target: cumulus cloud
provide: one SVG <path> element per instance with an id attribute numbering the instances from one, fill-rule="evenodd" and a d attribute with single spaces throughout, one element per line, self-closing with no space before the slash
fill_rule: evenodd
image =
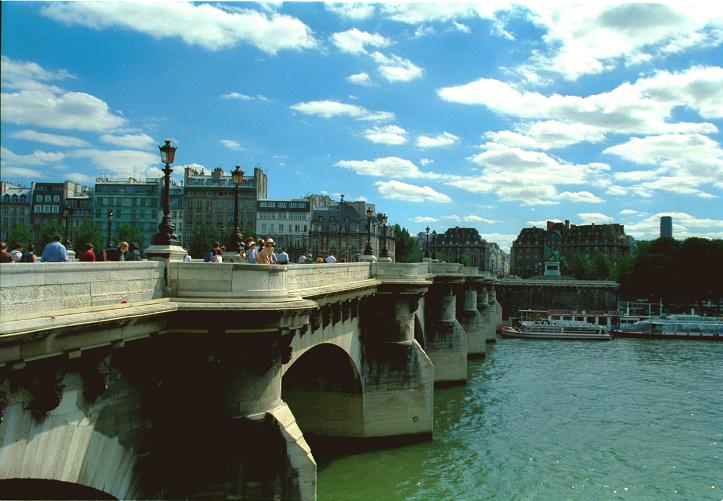
<path id="1" fill-rule="evenodd" d="M 437 222 L 437 218 L 432 217 L 428 216 L 417 216 L 409 219 L 413 222 L 416 223 L 433 223 Z"/>
<path id="2" fill-rule="evenodd" d="M 245 101 L 257 100 L 262 101 L 268 101 L 268 98 L 262 95 L 258 94 L 256 96 L 252 96 L 245 94 L 237 92 L 231 92 L 221 96 L 222 99 L 234 100 Z"/>
<path id="3" fill-rule="evenodd" d="M 1 69 L 3 91 L 1 95 L 2 103 L 0 110 L 2 121 L 22 125 L 31 125 L 49 128 L 64 129 L 72 129 L 84 131 L 105 131 L 115 129 L 125 124 L 125 119 L 111 112 L 105 102 L 87 93 L 67 91 L 56 86 L 44 83 L 49 80 L 67 78 L 68 73 L 63 70 L 46 70 L 35 63 L 18 61 L 2 56 Z"/>
<path id="4" fill-rule="evenodd" d="M 611 217 L 601 213 L 593 212 L 595 213 L 579 213 L 578 216 L 580 219 L 580 224 L 592 224 L 590 223 L 599 224 L 606 224 L 611 223 L 615 220 Z"/>
<path id="5" fill-rule="evenodd" d="M 557 120 L 549 120 L 519 124 L 514 131 L 489 131 L 483 137 L 499 144 L 527 149 L 538 149 L 545 150 L 562 148 L 582 142 L 596 143 L 605 140 L 605 130 L 595 126 L 569 122 L 561 122 Z"/>
<path id="6" fill-rule="evenodd" d="M 236 151 L 241 150 L 243 149 L 241 145 L 238 141 L 229 139 L 221 139 L 220 142 L 222 145 L 228 149 Z"/>
<path id="7" fill-rule="evenodd" d="M 54 146 L 65 147 L 82 147 L 89 146 L 88 142 L 79 138 L 63 135 L 44 133 L 27 129 L 16 131 L 8 135 L 10 138 L 22 139 L 39 143 L 49 144 Z"/>
<path id="8" fill-rule="evenodd" d="M 661 71 L 650 77 L 640 79 L 634 83 L 624 83 L 610 91 L 585 97 L 555 94 L 547 96 L 539 92 L 522 90 L 513 84 L 494 79 L 482 78 L 466 84 L 438 89 L 437 96 L 446 101 L 471 105 L 482 105 L 500 114 L 521 119 L 551 120 L 576 126 L 584 126 L 596 141 L 601 133 L 646 134 L 679 133 L 700 133 L 705 134 L 718 132 L 717 127 L 711 123 L 671 122 L 673 108 L 683 106 L 698 112 L 705 118 L 719 118 L 723 113 L 723 67 L 695 67 L 678 73 Z M 588 140 L 589 136 L 583 136 L 583 140 Z"/>
<path id="9" fill-rule="evenodd" d="M 578 192 L 563 192 L 558 195 L 559 199 L 572 202 L 583 203 L 601 203 L 604 201 L 595 195 L 588 191 L 582 191 Z"/>
<path id="10" fill-rule="evenodd" d="M 379 193 L 386 199 L 416 202 L 450 203 L 453 200 L 448 196 L 435 190 L 429 186 L 421 186 L 409 184 L 395 180 L 388 181 L 379 181 L 375 183 Z"/>
<path id="11" fill-rule="evenodd" d="M 354 171 L 358 175 L 386 177 L 394 178 L 398 179 L 407 178 L 441 179 L 445 176 L 435 173 L 421 171 L 414 163 L 409 160 L 393 156 L 383 157 L 372 160 L 342 160 L 335 163 L 336 166 Z"/>
<path id="12" fill-rule="evenodd" d="M 495 224 L 499 222 L 499 221 L 482 217 L 477 215 L 467 215 L 462 218 L 464 222 L 472 223 L 487 224 Z"/>
<path id="13" fill-rule="evenodd" d="M 343 18 L 358 21 L 367 19 L 371 17 L 375 14 L 376 8 L 374 4 L 355 2 L 348 3 L 324 3 L 325 8 Z"/>
<path id="14" fill-rule="evenodd" d="M 394 119 L 394 114 L 390 112 L 376 112 L 368 110 L 361 106 L 341 102 L 332 100 L 320 100 L 318 101 L 310 101 L 297 103 L 291 106 L 291 109 L 307 115 L 311 115 L 320 116 L 327 119 L 337 117 L 348 117 L 364 121 L 389 121 Z"/>
<path id="15" fill-rule="evenodd" d="M 264 13 L 256 10 L 226 5 L 197 4 L 188 2 L 130 3 L 102 2 L 61 2 L 48 4 L 41 11 L 45 16 L 68 25 L 78 25 L 96 29 L 121 28 L 133 30 L 157 38 L 179 38 L 189 45 L 197 45 L 209 50 L 218 50 L 232 47 L 241 42 L 247 43 L 270 55 L 282 50 L 313 48 L 316 44 L 311 29 L 297 18 L 276 13 Z"/>
<path id="16" fill-rule="evenodd" d="M 400 127 L 395 125 L 388 125 L 386 126 L 379 126 L 370 128 L 364 131 L 364 135 L 369 141 L 381 144 L 398 145 L 406 143 L 407 139 L 407 131 Z"/>
<path id="17" fill-rule="evenodd" d="M 423 73 L 423 69 L 417 66 L 409 60 L 395 55 L 387 56 L 377 51 L 370 54 L 378 66 L 378 70 L 384 79 L 391 83 L 398 82 L 406 82 L 414 80 L 421 77 Z"/>
<path id="18" fill-rule="evenodd" d="M 420 158 L 420 163 L 423 167 L 424 166 L 428 165 L 434 162 L 434 160 L 426 158 L 422 158 L 421 160 Z"/>
<path id="19" fill-rule="evenodd" d="M 346 80 L 353 84 L 363 86 L 370 86 L 373 84 L 370 75 L 365 72 L 359 72 L 361 73 L 352 74 L 346 77 Z"/>
<path id="20" fill-rule="evenodd" d="M 432 148 L 449 146 L 458 143 L 460 138 L 455 135 L 445 131 L 443 133 L 433 136 L 421 135 L 417 137 L 416 146 L 420 148 Z"/>
<path id="21" fill-rule="evenodd" d="M 113 166 L 114 172 L 118 177 L 126 177 L 134 175 L 139 175 L 142 177 L 149 177 L 160 176 L 160 170 L 157 166 L 161 163 L 158 155 L 143 151 L 131 150 L 124 149 L 120 150 L 81 149 L 66 153 L 68 157 L 87 159 L 94 166 L 98 168 L 103 169 Z M 176 170 L 180 170 L 179 166 Z"/>
<path id="22" fill-rule="evenodd" d="M 620 211 L 619 214 L 623 216 L 632 216 L 640 214 L 641 213 L 637 210 L 631 209 L 624 209 Z"/>
<path id="23" fill-rule="evenodd" d="M 485 193 L 494 192 L 504 201 L 513 201 L 528 205 L 548 205 L 557 204 L 561 200 L 593 202 L 598 200 L 596 196 L 589 192 L 558 192 L 557 186 L 578 185 L 606 187 L 609 183 L 606 175 L 610 169 L 608 165 L 599 163 L 581 164 L 570 164 L 542 152 L 524 150 L 495 143 L 486 143 L 481 146 L 482 151 L 469 159 L 481 167 L 480 175 L 460 177 L 446 181 L 446 184 L 474 193 Z"/>
<path id="24" fill-rule="evenodd" d="M 331 37 L 333 44 L 342 52 L 353 54 L 367 54 L 367 48 L 382 48 L 390 45 L 392 41 L 379 34 L 365 32 L 355 28 L 346 31 L 334 33 Z"/>
<path id="25" fill-rule="evenodd" d="M 143 133 L 131 134 L 120 135 L 104 134 L 100 136 L 100 140 L 105 143 L 128 148 L 137 149 L 147 149 L 156 146 L 156 143 L 154 139 L 148 135 Z"/>
<path id="26" fill-rule="evenodd" d="M 39 150 L 35 150 L 33 153 L 24 155 L 15 153 L 5 147 L 0 147 L 0 157 L 3 168 L 4 171 L 7 166 L 21 166 L 25 167 L 30 166 L 44 166 L 61 161 L 65 158 L 66 154 L 61 152 L 47 152 Z"/>

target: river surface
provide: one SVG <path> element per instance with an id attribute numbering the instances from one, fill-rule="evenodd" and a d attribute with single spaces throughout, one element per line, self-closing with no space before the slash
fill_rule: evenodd
<path id="1" fill-rule="evenodd" d="M 588 342 L 499 339 L 485 361 L 470 361 L 468 386 L 435 390 L 434 441 L 350 455 L 320 465 L 318 473 L 318 500 L 477 500 L 648 499 L 723 500 L 723 342 L 619 339 L 609 342 Z"/>

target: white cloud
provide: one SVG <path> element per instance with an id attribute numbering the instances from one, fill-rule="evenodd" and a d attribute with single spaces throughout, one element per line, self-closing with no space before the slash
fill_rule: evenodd
<path id="1" fill-rule="evenodd" d="M 497 243 L 502 250 L 509 254 L 513 242 L 517 237 L 519 235 L 514 234 L 496 233 L 480 233 L 481 237 L 488 242 L 492 242 Z"/>
<path id="2" fill-rule="evenodd" d="M 404 183 L 396 180 L 379 181 L 374 184 L 382 196 L 387 199 L 418 202 L 451 203 L 452 199 L 448 196 L 435 190 L 429 186 L 421 186 Z"/>
<path id="3" fill-rule="evenodd" d="M 13 178 L 41 178 L 45 179 L 47 177 L 47 173 L 43 171 L 23 167 L 7 166 L 3 166 L 2 171 L 4 177 Z"/>
<path id="4" fill-rule="evenodd" d="M 380 34 L 364 32 L 356 28 L 342 32 L 335 33 L 331 36 L 331 40 L 338 49 L 343 52 L 353 54 L 367 54 L 367 47 L 376 48 L 381 48 L 389 46 L 392 42 Z"/>
<path id="5" fill-rule="evenodd" d="M 428 216 L 417 216 L 409 219 L 411 221 L 418 224 L 421 223 L 433 223 L 437 222 L 437 218 L 432 217 Z"/>
<path id="6" fill-rule="evenodd" d="M 394 145 L 400 145 L 406 143 L 407 139 L 407 131 L 400 127 L 395 125 L 389 125 L 385 126 L 379 126 L 370 128 L 364 131 L 364 136 L 370 141 L 376 143 Z"/>
<path id="7" fill-rule="evenodd" d="M 441 217 L 442 220 L 454 222 L 458 223 L 462 222 L 462 218 L 459 216 L 455 214 L 450 214 L 452 215 L 446 215 Z"/>
<path id="8" fill-rule="evenodd" d="M 383 157 L 372 160 L 342 160 L 335 163 L 336 166 L 354 171 L 358 175 L 386 177 L 399 179 L 404 178 L 415 178 L 440 179 L 446 177 L 439 174 L 421 171 L 414 163 L 409 160 L 393 156 L 388 157 Z"/>
<path id="9" fill-rule="evenodd" d="M 486 143 L 480 147 L 483 151 L 469 159 L 481 167 L 481 174 L 472 176 L 458 177 L 444 183 L 474 193 L 484 193 L 495 192 L 502 201 L 515 201 L 527 205 L 550 205 L 559 203 L 560 198 L 591 202 L 598 198 L 591 194 L 568 192 L 559 193 L 557 189 L 558 185 L 579 185 L 604 187 L 608 185 L 607 174 L 610 169 L 608 165 L 599 163 L 583 164 L 569 164 L 542 152 L 524 150 L 494 143 Z"/>
<path id="10" fill-rule="evenodd" d="M 222 144 L 228 149 L 237 151 L 243 149 L 240 143 L 237 141 L 229 139 L 221 139 L 220 142 Z"/>
<path id="11" fill-rule="evenodd" d="M 612 4 L 607 2 L 561 3 L 556 5 L 525 2 L 531 20 L 543 28 L 546 32 L 543 39 L 546 45 L 533 51 L 533 57 L 527 62 L 514 70 L 532 82 L 544 81 L 547 75 L 555 76 L 559 75 L 568 80 L 575 80 L 585 74 L 596 74 L 611 70 L 621 65 L 629 66 L 659 58 L 692 47 L 702 47 L 720 44 L 723 21 L 722 8 L 717 4 L 706 3 L 701 0 L 680 4 L 670 3 L 642 3 Z"/>
<path id="12" fill-rule="evenodd" d="M 485 133 L 484 138 L 501 144 L 528 149 L 539 149 L 544 150 L 561 148 L 582 142 L 599 142 L 605 140 L 605 130 L 599 127 L 576 123 L 567 123 L 554 120 L 548 120 L 522 124 L 516 127 L 515 131 L 493 131 Z"/>
<path id="13" fill-rule="evenodd" d="M 45 16 L 68 25 L 78 25 L 98 29 L 121 27 L 143 33 L 155 38 L 179 38 L 189 45 L 197 45 L 209 50 L 230 48 L 241 42 L 248 43 L 269 54 L 275 54 L 280 50 L 313 48 L 316 44 L 311 29 L 298 19 L 290 16 L 274 13 L 266 14 L 255 10 L 226 5 L 197 4 L 188 2 L 128 3 L 105 2 L 71 2 L 67 3 L 51 3 L 40 10 Z"/>
<path id="14" fill-rule="evenodd" d="M 420 148 L 432 148 L 449 146 L 458 143 L 460 138 L 455 135 L 445 131 L 442 133 L 435 136 L 431 136 L 421 135 L 417 137 L 416 146 Z"/>
<path id="15" fill-rule="evenodd" d="M 160 175 L 159 165 L 161 160 L 158 155 L 149 153 L 144 151 L 130 150 L 109 150 L 87 149 L 81 149 L 67 153 L 67 157 L 82 158 L 88 159 L 95 167 L 102 169 L 112 168 L 114 176 L 125 177 L 136 175 L 143 177 L 156 177 Z M 176 167 L 177 171 L 182 167 Z"/>
<path id="16" fill-rule="evenodd" d="M 343 18 L 358 21 L 367 19 L 371 17 L 375 14 L 376 8 L 374 4 L 355 2 L 351 2 L 349 3 L 325 3 L 324 5 L 326 9 L 338 15 Z"/>
<path id="17" fill-rule="evenodd" d="M 42 143 L 62 147 L 80 147 L 89 146 L 88 142 L 79 138 L 69 136 L 46 133 L 39 132 L 34 130 L 24 129 L 12 133 L 8 135 L 9 137 Z"/>
<path id="18" fill-rule="evenodd" d="M 378 70 L 382 76 L 388 81 L 392 83 L 397 82 L 407 82 L 421 77 L 423 73 L 423 69 L 417 66 L 409 60 L 395 55 L 387 56 L 377 51 L 370 55 L 378 65 Z"/>
<path id="19" fill-rule="evenodd" d="M 723 189 L 723 150 L 717 142 L 706 136 L 698 134 L 669 134 L 640 138 L 632 138 L 627 142 L 607 148 L 604 153 L 613 154 L 631 162 L 643 165 L 652 165 L 657 168 L 651 169 L 615 173 L 614 178 L 620 182 L 638 183 L 635 187 L 651 191 L 659 190 L 708 197 L 714 196 L 702 189 Z"/>
<path id="20" fill-rule="evenodd" d="M 623 216 L 632 216 L 640 214 L 641 213 L 637 210 L 631 209 L 624 209 L 620 211 L 619 214 Z"/>
<path id="21" fill-rule="evenodd" d="M 588 191 L 583 191 L 579 192 L 563 192 L 558 195 L 559 199 L 571 202 L 580 203 L 601 203 L 604 201 L 595 195 Z"/>
<path id="22" fill-rule="evenodd" d="M 44 166 L 61 161 L 65 158 L 65 154 L 61 152 L 47 152 L 36 150 L 33 153 L 25 155 L 17 154 L 4 147 L 0 147 L 0 157 L 3 170 L 6 168 L 6 165 L 27 166 Z"/>
<path id="23" fill-rule="evenodd" d="M 464 222 L 474 223 L 487 224 L 495 224 L 499 222 L 500 221 L 485 218 L 475 215 L 467 215 L 462 218 Z"/>
<path id="24" fill-rule="evenodd" d="M 467 34 L 471 32 L 471 29 L 467 25 L 454 21 L 452 21 L 454 28 L 461 32 L 465 33 Z"/>
<path id="25" fill-rule="evenodd" d="M 583 136 L 582 140 L 597 139 L 601 133 L 655 134 L 678 133 L 717 133 L 717 127 L 710 123 L 671 122 L 672 111 L 676 108 L 682 106 L 698 112 L 702 117 L 713 119 L 723 115 L 723 67 L 695 67 L 679 73 L 661 71 L 650 77 L 640 79 L 634 83 L 623 83 L 611 91 L 584 97 L 555 94 L 547 96 L 537 92 L 521 90 L 513 84 L 492 79 L 482 78 L 467 84 L 437 89 L 438 96 L 445 101 L 473 105 L 482 105 L 500 114 L 523 119 L 545 119 L 568 124 L 568 128 L 583 125 L 591 136 Z"/>
<path id="26" fill-rule="evenodd" d="M 526 224 L 528 226 L 537 227 L 541 227 L 545 228 L 547 224 L 548 221 L 555 223 L 559 223 L 563 221 L 562 220 L 551 218 L 549 219 L 540 220 L 534 221 L 527 221 Z"/>
<path id="27" fill-rule="evenodd" d="M 139 134 L 115 135 L 107 134 L 101 135 L 99 139 L 103 142 L 114 145 L 134 149 L 140 149 L 151 148 L 157 145 L 153 138 L 146 134 L 141 133 Z"/>
<path id="28" fill-rule="evenodd" d="M 1 69 L 3 90 L 10 89 L 15 92 L 1 92 L 2 106 L 0 110 L 2 121 L 23 125 L 33 125 L 50 128 L 90 131 L 102 131 L 111 130 L 124 125 L 125 119 L 112 113 L 105 102 L 91 95 L 80 92 L 71 92 L 42 82 L 47 80 L 67 78 L 68 73 L 63 70 L 55 71 L 45 69 L 35 63 L 18 61 L 2 56 Z"/>
<path id="29" fill-rule="evenodd" d="M 578 213 L 578 217 L 580 218 L 581 222 L 580 224 L 592 224 L 590 223 L 599 224 L 607 224 L 613 222 L 613 218 L 604 214 L 595 212 L 593 213 Z"/>
<path id="30" fill-rule="evenodd" d="M 245 101 L 257 100 L 262 101 L 268 101 L 268 98 L 262 95 L 258 94 L 256 96 L 252 96 L 245 94 L 237 92 L 231 92 L 221 96 L 222 99 L 234 100 Z"/>
<path id="31" fill-rule="evenodd" d="M 507 7 L 511 4 L 507 2 L 459 3 L 432 2 L 426 3 L 390 3 L 381 6 L 382 15 L 389 19 L 408 24 L 414 24 L 436 22 L 452 22 L 457 19 L 465 19 L 477 17 L 491 19 L 495 11 L 503 7 Z"/>
<path id="32" fill-rule="evenodd" d="M 322 100 L 318 101 L 311 101 L 296 103 L 289 108 L 304 114 L 320 116 L 327 119 L 336 117 L 343 116 L 365 121 L 388 121 L 394 119 L 394 114 L 389 112 L 376 112 L 368 110 L 363 107 L 356 105 L 344 103 L 332 100 Z"/>
<path id="33" fill-rule="evenodd" d="M 434 160 L 426 158 L 422 158 L 421 160 L 420 158 L 420 163 L 423 167 L 424 166 L 428 165 L 434 162 Z"/>
<path id="34" fill-rule="evenodd" d="M 352 74 L 346 77 L 346 80 L 356 85 L 365 86 L 369 86 L 373 85 L 371 78 L 368 73 L 363 72 L 359 72 L 361 73 Z"/>

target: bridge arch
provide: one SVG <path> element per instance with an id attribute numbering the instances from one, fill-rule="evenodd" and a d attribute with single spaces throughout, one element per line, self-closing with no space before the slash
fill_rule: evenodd
<path id="1" fill-rule="evenodd" d="M 121 444 L 117 437 L 109 437 L 95 430 L 95 426 L 85 418 L 77 419 L 67 413 L 52 412 L 41 421 L 36 420 L 20 403 L 7 406 L 0 429 L 0 436 L 13 437 L 0 448 L 0 492 L 7 494 L 17 487 L 22 487 L 25 493 L 20 499 L 44 499 L 47 489 L 58 488 L 61 496 L 53 499 L 133 499 L 141 497 L 136 476 L 137 455 L 134 450 Z"/>
<path id="2" fill-rule="evenodd" d="M 300 428 L 307 438 L 322 437 L 362 437 L 364 433 L 364 396 L 361 376 L 355 362 L 343 348 L 331 343 L 321 343 L 303 352 L 282 377 L 282 398 L 288 405 L 293 413 Z"/>

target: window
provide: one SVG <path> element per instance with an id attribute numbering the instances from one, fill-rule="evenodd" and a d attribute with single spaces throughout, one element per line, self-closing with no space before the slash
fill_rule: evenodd
<path id="1" fill-rule="evenodd" d="M 53 205 L 52 208 L 52 213 L 56 214 L 59 213 L 59 206 L 55 205 Z"/>
<path id="2" fill-rule="evenodd" d="M 44 201 L 46 202 L 50 202 L 52 199 L 51 195 L 45 195 L 44 197 Z"/>
<path id="3" fill-rule="evenodd" d="M 41 195 L 37 195 L 36 198 L 36 202 L 42 202 L 43 200 L 43 196 Z"/>
<path id="4" fill-rule="evenodd" d="M 266 223 L 262 223 L 261 228 L 262 233 L 266 233 L 267 229 L 267 227 Z"/>
<path id="5" fill-rule="evenodd" d="M 54 195 L 53 197 L 53 201 L 55 202 L 59 202 L 60 200 L 60 196 L 58 195 Z"/>
<path id="6" fill-rule="evenodd" d="M 50 213 L 50 206 L 48 205 L 43 205 L 43 213 Z"/>
<path id="7" fill-rule="evenodd" d="M 37 204 L 34 208 L 34 213 L 42 213 L 42 206 L 38 205 Z"/>

